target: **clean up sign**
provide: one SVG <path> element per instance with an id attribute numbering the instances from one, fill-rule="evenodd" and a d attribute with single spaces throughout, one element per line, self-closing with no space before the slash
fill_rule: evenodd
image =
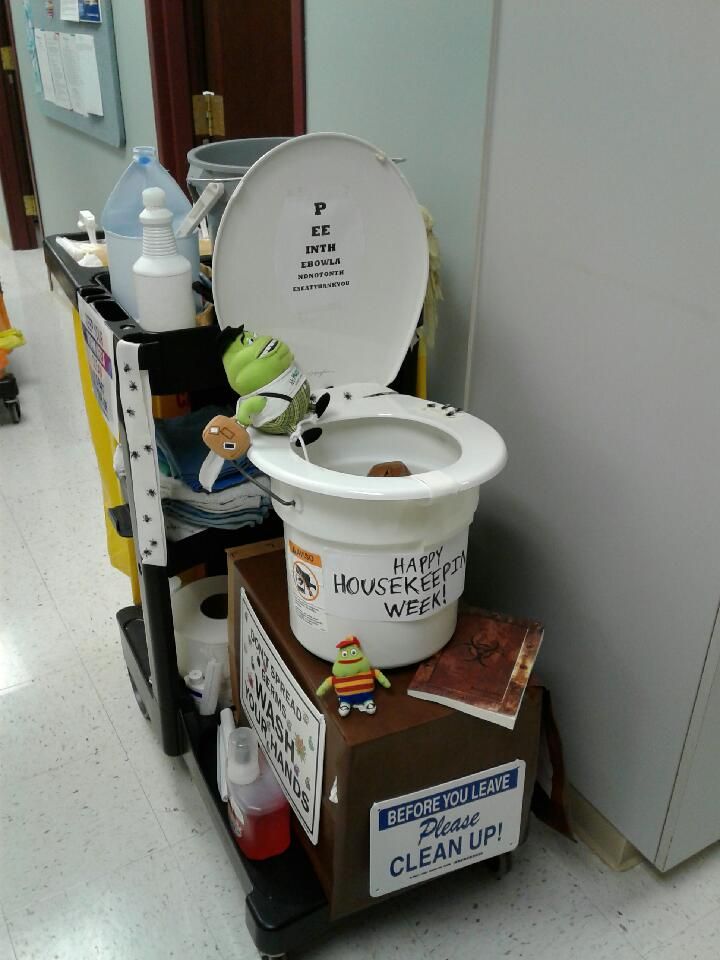
<path id="1" fill-rule="evenodd" d="M 525 761 L 517 761 L 421 791 L 374 804 L 371 810 L 370 837 L 370 895 L 380 896 L 465 866 L 472 862 L 497 856 L 514 850 L 519 845 L 525 769 Z"/>

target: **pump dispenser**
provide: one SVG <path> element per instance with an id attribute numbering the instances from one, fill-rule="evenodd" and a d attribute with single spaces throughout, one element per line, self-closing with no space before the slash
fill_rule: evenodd
<path id="1" fill-rule="evenodd" d="M 258 749 L 257 734 L 249 727 L 239 727 L 230 734 L 228 745 L 227 780 L 228 792 L 228 818 L 237 843 L 244 854 L 251 859 L 260 860 L 285 852 L 290 842 L 289 805 L 267 762 Z"/>
<path id="2" fill-rule="evenodd" d="M 158 187 L 151 187 L 144 190 L 142 194 L 145 207 L 139 217 L 143 232 L 142 256 L 135 262 L 133 269 L 138 308 L 138 321 L 145 330 L 156 332 L 162 332 L 195 326 L 195 306 L 192 288 L 192 272 L 190 262 L 178 252 L 172 225 L 173 213 L 165 206 L 165 191 Z"/>

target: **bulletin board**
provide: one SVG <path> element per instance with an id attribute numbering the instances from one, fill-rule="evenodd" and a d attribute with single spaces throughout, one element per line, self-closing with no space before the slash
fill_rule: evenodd
<path id="1" fill-rule="evenodd" d="M 74 102 L 77 109 L 61 106 L 45 97 L 42 74 L 48 71 L 47 53 L 34 44 L 31 53 L 36 91 L 43 113 L 52 119 L 70 126 L 87 135 L 115 147 L 125 146 L 125 134 L 112 12 L 111 0 L 101 0 L 97 3 L 85 3 L 81 0 L 74 4 L 80 15 L 100 16 L 100 22 L 64 19 L 63 14 L 74 7 L 71 0 L 24 0 L 26 14 L 32 22 L 28 26 L 28 36 L 36 37 L 34 31 L 39 30 L 55 35 L 70 35 L 93 38 L 93 45 L 83 39 L 76 45 L 79 51 L 82 47 L 87 63 L 94 43 L 94 54 L 97 65 L 95 100 L 92 110 L 97 111 L 101 99 L 102 116 L 94 112 L 82 113 L 82 86 L 77 77 L 70 77 L 66 88 L 75 93 Z M 65 40 L 62 44 L 71 48 L 75 41 Z M 72 65 L 66 60 L 65 64 L 70 75 Z M 94 10 L 95 14 L 88 14 L 87 10 Z"/>

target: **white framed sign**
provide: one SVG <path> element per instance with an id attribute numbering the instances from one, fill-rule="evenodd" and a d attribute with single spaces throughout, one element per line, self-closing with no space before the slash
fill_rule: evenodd
<path id="1" fill-rule="evenodd" d="M 325 718 L 310 701 L 278 653 L 258 619 L 245 591 L 241 588 L 240 607 L 240 696 L 243 712 L 256 732 L 261 746 L 291 806 L 313 844 L 317 844 L 321 804 L 325 737 Z"/>
<path id="2" fill-rule="evenodd" d="M 525 772 L 525 761 L 516 761 L 410 794 L 373 804 L 370 815 L 370 895 L 377 897 L 460 868 L 473 862 L 494 857 L 513 850 L 519 845 Z"/>

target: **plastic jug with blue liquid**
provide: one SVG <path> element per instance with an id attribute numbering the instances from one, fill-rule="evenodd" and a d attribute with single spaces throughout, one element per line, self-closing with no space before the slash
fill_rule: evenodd
<path id="1" fill-rule="evenodd" d="M 165 204 L 173 214 L 173 228 L 176 232 L 191 207 L 190 202 L 168 171 L 158 162 L 156 148 L 148 146 L 133 147 L 133 159 L 114 187 L 103 209 L 101 220 L 105 233 L 112 290 L 113 296 L 131 317 L 138 319 L 138 307 L 132 266 L 142 254 L 142 227 L 139 217 L 144 208 L 142 193 L 148 187 L 161 187 L 165 193 Z M 195 230 L 189 237 L 177 241 L 178 252 L 190 262 L 193 277 L 197 277 L 199 270 L 198 234 Z"/>

